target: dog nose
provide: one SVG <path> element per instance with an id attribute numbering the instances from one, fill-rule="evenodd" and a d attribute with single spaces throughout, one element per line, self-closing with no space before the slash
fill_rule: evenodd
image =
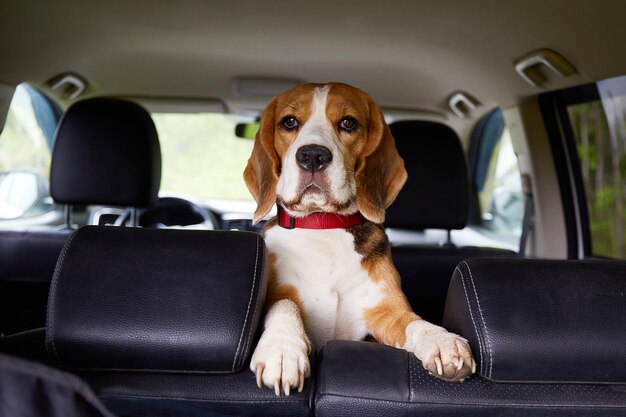
<path id="1" fill-rule="evenodd" d="M 328 148 L 320 145 L 304 145 L 297 150 L 296 155 L 296 160 L 301 169 L 315 173 L 324 170 L 332 160 L 332 154 Z"/>

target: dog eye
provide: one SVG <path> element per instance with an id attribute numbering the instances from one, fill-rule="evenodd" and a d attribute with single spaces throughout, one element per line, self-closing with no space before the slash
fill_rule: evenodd
<path id="1" fill-rule="evenodd" d="M 298 127 L 298 121 L 295 117 L 291 116 L 285 116 L 281 121 L 280 125 L 287 130 L 292 130 Z"/>
<path id="2" fill-rule="evenodd" d="M 349 132 L 354 131 L 358 126 L 358 124 L 356 120 L 352 117 L 348 116 L 349 117 L 345 117 L 340 121 L 339 126 L 343 131 Z"/>

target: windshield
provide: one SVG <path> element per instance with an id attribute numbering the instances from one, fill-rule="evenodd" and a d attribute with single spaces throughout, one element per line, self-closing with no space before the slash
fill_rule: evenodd
<path id="1" fill-rule="evenodd" d="M 162 155 L 162 171 L 161 194 L 181 194 L 193 197 L 204 202 L 212 202 L 222 200 L 253 200 L 244 182 L 242 175 L 253 146 L 253 141 L 235 137 L 235 127 L 237 123 L 252 122 L 252 118 L 243 116 L 218 113 L 151 113 L 159 135 Z"/>

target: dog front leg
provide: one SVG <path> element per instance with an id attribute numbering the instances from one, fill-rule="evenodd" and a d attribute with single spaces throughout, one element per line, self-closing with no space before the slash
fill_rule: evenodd
<path id="1" fill-rule="evenodd" d="M 434 375 L 442 379 L 452 381 L 461 380 L 475 372 L 476 366 L 467 340 L 442 328 L 422 319 L 412 311 L 403 293 L 398 290 L 389 290 L 383 302 L 377 306 L 365 311 L 365 318 L 370 333 L 380 342 L 412 352 L 422 361 L 424 367 Z"/>
<path id="2" fill-rule="evenodd" d="M 289 396 L 291 388 L 297 388 L 300 393 L 304 385 L 304 379 L 310 376 L 310 365 L 308 357 L 311 350 L 311 345 L 305 332 L 300 312 L 296 304 L 290 300 L 284 299 L 276 302 L 269 308 L 265 318 L 265 328 L 252 357 L 250 365 L 251 370 L 256 374 L 257 384 L 261 389 L 264 385 L 269 388 L 273 388 L 278 397 L 281 392 L 281 387 L 285 395 Z"/>

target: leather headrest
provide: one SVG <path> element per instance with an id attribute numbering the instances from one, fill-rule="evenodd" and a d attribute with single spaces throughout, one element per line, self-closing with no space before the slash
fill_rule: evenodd
<path id="1" fill-rule="evenodd" d="M 266 284 L 264 243 L 260 235 L 246 232 L 229 232 L 86 226 L 77 230 L 64 248 L 53 277 L 48 306 L 46 333 L 46 345 L 51 358 L 61 367 L 78 370 L 131 370 L 228 373 L 240 370 L 248 357 L 264 303 Z"/>
<path id="2" fill-rule="evenodd" d="M 60 203 L 71 204 L 92 204 L 134 207 L 150 206 L 158 197 L 161 174 L 161 156 L 157 133 L 153 122 L 147 111 L 137 104 L 124 100 L 105 98 L 95 98 L 81 101 L 71 106 L 61 120 L 56 135 L 52 158 L 50 178 L 50 190 L 52 198 Z"/>
<path id="3" fill-rule="evenodd" d="M 393 228 L 422 230 L 427 228 L 448 229 L 462 229 L 466 226 L 469 204 L 469 182 L 465 156 L 458 136 L 451 128 L 440 123 L 427 121 L 401 121 L 390 124 L 390 128 L 400 155 L 404 160 L 408 175 L 408 179 L 395 201 L 387 210 L 385 226 Z"/>
<path id="4" fill-rule="evenodd" d="M 468 339 L 478 364 L 478 372 L 484 377 L 495 381 L 510 382 L 561 382 L 626 383 L 626 350 L 623 345 L 626 340 L 626 262 L 610 261 L 573 261 L 494 259 L 472 259 L 458 265 L 450 285 L 443 320 L 444 326 Z"/>

